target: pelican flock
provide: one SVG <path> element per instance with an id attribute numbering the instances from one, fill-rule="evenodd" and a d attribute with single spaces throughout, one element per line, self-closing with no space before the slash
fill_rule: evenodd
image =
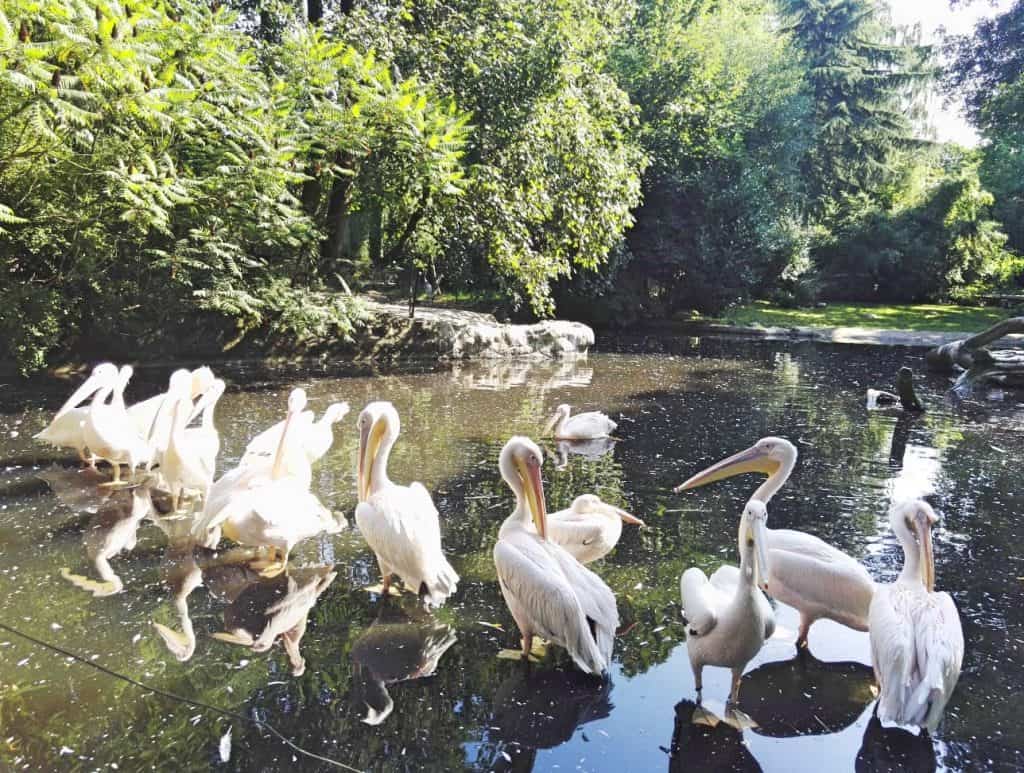
<path id="1" fill-rule="evenodd" d="M 170 584 L 181 633 L 154 621 L 155 629 L 176 658 L 187 661 L 195 650 L 195 632 L 186 601 L 191 590 L 218 575 L 245 579 L 228 597 L 224 629 L 213 637 L 261 652 L 282 640 L 296 676 L 306 668 L 298 649 L 311 607 L 337 577 L 336 566 L 291 567 L 291 553 L 298 543 L 322 534 L 338 534 L 347 524 L 312 491 L 313 465 L 324 464 L 350 405 L 332 401 L 317 420 L 303 388 L 290 390 L 282 419 L 253 436 L 235 465 L 216 477 L 222 439 L 213 414 L 227 387 L 208 367 L 172 372 L 165 391 L 129 407 L 124 398 L 134 370 L 105 362 L 97 365 L 35 438 L 73 451 L 92 468 L 109 465 L 110 488 L 132 487 L 98 515 L 86 547 L 102 583 L 62 570 L 67 580 L 99 596 L 120 592 L 123 586 L 107 560 L 134 545 L 136 529 L 148 517 L 169 535 L 169 554 L 188 570 Z M 876 711 L 880 720 L 934 732 L 957 684 L 965 650 L 959 615 L 949 593 L 936 592 L 931 532 L 938 517 L 924 500 L 895 505 L 890 523 L 903 548 L 905 563 L 896 582 L 880 586 L 857 560 L 807 532 L 767 528 L 768 505 L 795 470 L 798 449 L 783 437 L 767 437 L 697 473 L 673 490 L 678 493 L 749 472 L 768 476 L 749 498 L 738 521 L 737 565 L 725 564 L 708 577 L 701 565 L 689 567 L 679 579 L 687 649 L 699 701 L 705 665 L 731 669 L 730 706 L 737 703 L 743 672 L 775 630 L 775 603 L 793 607 L 801 618 L 796 647 L 805 647 L 812 623 L 825 618 L 869 634 L 874 671 L 880 692 Z M 605 679 L 611 673 L 619 616 L 616 593 L 594 569 L 619 543 L 625 523 L 645 527 L 643 520 L 593 494 L 577 495 L 568 508 L 548 514 L 542 471 L 544 452 L 530 437 L 514 436 L 501 447 L 497 469 L 515 498 L 515 507 L 492 536 L 495 579 L 520 636 L 519 649 L 498 654 L 533 661 L 545 642 L 561 647 L 579 670 Z M 383 597 L 400 594 L 393 579 L 417 597 L 424 630 L 434 630 L 434 611 L 457 594 L 460 578 L 443 548 L 443 518 L 423 483 L 397 484 L 389 479 L 388 465 L 402 426 L 397 409 L 388 401 L 372 401 L 358 414 L 354 521 L 380 569 L 381 585 L 368 588 Z M 456 637 L 446 634 L 434 655 L 416 656 L 427 665 L 387 671 L 367 652 L 353 650 L 353 659 L 369 667 L 381 707 L 366 701 L 371 724 L 382 723 L 394 708 L 382 684 L 429 674 Z M 545 429 L 560 443 L 587 441 L 614 444 L 615 422 L 599 411 L 577 414 L 561 404 Z M 217 544 L 224 538 L 239 545 L 220 556 Z"/>

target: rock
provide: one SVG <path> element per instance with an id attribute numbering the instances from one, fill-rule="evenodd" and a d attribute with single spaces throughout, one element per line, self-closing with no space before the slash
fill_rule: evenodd
<path id="1" fill-rule="evenodd" d="M 407 306 L 372 302 L 368 304 L 372 321 L 369 327 L 371 349 L 362 353 L 374 359 L 426 355 L 449 360 L 529 358 L 544 359 L 585 356 L 594 342 L 593 329 L 581 323 L 559 320 L 548 320 L 529 325 L 500 324 L 493 315 L 462 310 L 418 307 L 414 321 L 409 319 Z"/>

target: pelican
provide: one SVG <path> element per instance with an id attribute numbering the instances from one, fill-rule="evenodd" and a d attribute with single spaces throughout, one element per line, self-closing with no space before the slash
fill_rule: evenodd
<path id="1" fill-rule="evenodd" d="M 766 563 L 762 570 L 767 594 L 799 610 L 801 621 L 796 643 L 798 647 L 806 647 L 809 628 L 818 618 L 827 618 L 859 631 L 868 631 L 868 612 L 875 585 L 865 568 L 854 559 L 816 537 L 800 531 L 784 529 L 765 529 Z M 674 490 L 678 492 L 747 472 L 767 473 L 769 477 L 751 496 L 766 504 L 788 479 L 797 461 L 797 448 L 785 438 L 765 437 L 750 448 L 717 463 L 690 478 Z"/>
<path id="2" fill-rule="evenodd" d="M 346 416 L 350 409 L 347 402 L 330 404 L 317 422 L 313 420 L 313 414 L 310 410 L 303 413 L 303 421 L 308 422 L 309 426 L 302 440 L 302 447 L 310 464 L 314 464 L 330 450 L 334 440 L 332 426 Z M 278 445 L 283 428 L 283 422 L 279 422 L 258 435 L 249 442 L 242 460 L 250 463 L 254 458 L 270 458 Z"/>
<path id="3" fill-rule="evenodd" d="M 644 522 L 625 511 L 604 502 L 596 495 L 587 494 L 576 497 L 569 508 L 548 515 L 548 540 L 561 546 L 580 562 L 586 564 L 601 558 L 613 549 L 621 536 L 623 522 L 643 526 Z"/>
<path id="4" fill-rule="evenodd" d="M 501 451 L 499 465 L 502 476 L 516 496 L 516 507 L 501 527 L 493 555 L 503 597 L 522 635 L 522 655 L 528 658 L 536 635 L 564 647 L 583 671 L 599 675 L 607 671 L 610 664 L 618 616 L 615 596 L 600 578 L 581 564 L 564 548 L 549 541 L 546 508 L 540 470 L 543 460 L 540 448 L 529 438 L 516 436 L 510 439 Z"/>
<path id="5" fill-rule="evenodd" d="M 409 590 L 427 597 L 430 604 L 439 605 L 456 590 L 459 577 L 442 552 L 438 513 L 426 488 L 418 481 L 404 487 L 391 482 L 387 475 L 387 464 L 391 450 L 400 432 L 400 418 L 391 402 L 372 402 L 365 407 L 357 420 L 360 434 L 357 481 L 359 503 L 355 512 L 356 521 L 366 541 L 375 553 L 382 575 L 382 594 L 389 594 L 391 575 L 396 573 Z"/>
<path id="6" fill-rule="evenodd" d="M 162 458 L 161 470 L 169 486 L 172 498 L 172 509 L 177 512 L 182 494 L 186 490 L 199 491 L 205 500 L 213 481 L 217 453 L 219 449 L 219 436 L 213 423 L 213 408 L 224 390 L 224 382 L 216 378 L 195 408 L 202 412 L 203 426 L 189 429 L 185 426 L 194 409 L 190 395 L 190 376 L 187 371 L 181 371 L 183 378 L 173 379 L 167 398 L 172 402 L 172 427 L 167 446 Z"/>
<path id="7" fill-rule="evenodd" d="M 154 396 L 128 407 L 127 411 L 135 423 L 137 430 L 142 436 L 153 439 L 159 449 L 165 448 L 170 430 L 170 416 L 160 410 L 171 391 L 169 386 L 168 391 Z M 197 398 L 208 390 L 213 380 L 213 373 L 209 367 L 205 366 L 187 372 L 191 377 L 191 399 Z"/>
<path id="8" fill-rule="evenodd" d="M 334 534 L 345 527 L 344 521 L 335 521 L 331 514 L 309 490 L 309 468 L 307 463 L 296 472 L 289 468 L 287 460 L 294 455 L 291 448 L 291 429 L 306 403 L 305 391 L 296 388 L 289 396 L 287 418 L 277 451 L 271 463 L 254 466 L 240 466 L 226 474 L 211 487 L 201 516 L 193 526 L 193 535 L 201 539 L 209 529 L 222 525 L 223 535 L 242 545 L 271 548 L 273 556 L 266 569 L 265 576 L 273 576 L 284 570 L 289 553 L 296 543 L 324 531 Z"/>
<path id="9" fill-rule="evenodd" d="M 899 539 L 905 556 L 903 568 L 895 583 L 879 586 L 870 605 L 870 638 L 873 664 L 880 691 L 877 713 L 880 720 L 921 727 L 934 732 L 959 678 L 964 651 L 964 641 L 960 618 L 954 602 L 948 593 L 934 591 L 934 567 L 931 530 L 937 518 L 929 504 L 921 499 L 897 505 L 890 514 L 891 527 Z"/>
<path id="10" fill-rule="evenodd" d="M 139 464 L 148 464 L 152 459 L 152 448 L 145 437 L 139 434 L 134 423 L 126 411 L 123 399 L 123 389 L 134 371 L 130 365 L 121 367 L 117 379 L 108 379 L 107 383 L 94 393 L 84 425 L 84 438 L 90 451 L 94 456 L 106 460 L 112 465 L 114 476 L 112 485 L 121 485 L 120 464 L 128 464 L 130 474 Z M 109 404 L 105 402 L 108 396 L 112 398 Z"/>
<path id="11" fill-rule="evenodd" d="M 35 435 L 35 439 L 41 440 L 58 447 L 70 447 L 76 450 L 81 460 L 95 467 L 94 459 L 87 458 L 85 451 L 87 446 L 84 436 L 84 424 L 89 412 L 89 407 L 79 407 L 85 400 L 107 383 L 111 383 L 117 378 L 118 372 L 117 368 L 113 363 L 105 362 L 96 366 L 89 377 L 73 393 L 57 412 L 47 427 Z"/>
<path id="12" fill-rule="evenodd" d="M 595 439 L 609 437 L 618 425 L 602 412 L 585 412 L 570 417 L 571 408 L 567 403 L 558 406 L 554 415 L 545 427 L 544 434 L 547 435 L 553 431 L 553 437 L 557 440 L 578 440 Z"/>
<path id="13" fill-rule="evenodd" d="M 739 528 L 740 562 L 738 582 L 727 588 L 720 587 L 699 568 L 692 567 L 684 572 L 680 581 L 683 610 L 687 625 L 687 649 L 699 697 L 702 689 L 702 670 L 705 665 L 727 667 L 732 670 L 732 686 L 730 704 L 738 703 L 741 677 L 746 664 L 757 654 L 766 639 L 770 638 L 775 628 L 774 615 L 766 598 L 757 585 L 757 577 L 764 574 L 760 567 L 766 566 L 765 541 L 767 511 L 763 502 L 752 498 L 744 509 Z"/>

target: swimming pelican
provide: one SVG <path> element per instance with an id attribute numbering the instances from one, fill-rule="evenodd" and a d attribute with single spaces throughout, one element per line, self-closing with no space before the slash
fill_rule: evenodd
<path id="1" fill-rule="evenodd" d="M 934 591 L 934 567 L 931 530 L 937 518 L 929 504 L 921 499 L 894 506 L 890 516 L 891 527 L 900 540 L 905 557 L 903 569 L 895 583 L 879 586 L 870 607 L 870 637 L 873 665 L 880 689 L 877 713 L 880 720 L 922 727 L 933 733 L 959 679 L 964 651 L 964 641 L 960 618 L 954 602 L 948 593 Z"/>
<path id="2" fill-rule="evenodd" d="M 346 416 L 350 409 L 347 402 L 329 404 L 319 420 L 314 422 L 312 411 L 304 411 L 302 419 L 310 424 L 302 439 L 302 446 L 310 464 L 314 464 L 330 450 L 334 440 L 332 426 Z M 270 458 L 278 445 L 283 427 L 283 422 L 279 422 L 255 437 L 249 443 L 243 457 L 243 461 L 252 461 L 253 457 Z"/>
<path id="3" fill-rule="evenodd" d="M 684 572 L 680 582 L 683 610 L 687 625 L 687 649 L 698 693 L 702 691 L 702 670 L 705 665 L 727 667 L 732 669 L 731 705 L 738 702 L 740 682 L 744 667 L 760 650 L 765 640 L 772 636 L 775 626 L 774 615 L 767 600 L 757 584 L 766 562 L 765 543 L 767 510 L 763 502 L 752 498 L 744 509 L 739 529 L 740 563 L 738 583 L 728 590 L 715 585 L 714 577 L 710 580 L 700 568 L 692 567 Z"/>
<path id="4" fill-rule="evenodd" d="M 543 430 L 545 435 L 553 432 L 553 437 L 557 440 L 573 440 L 594 439 L 608 437 L 618 425 L 602 412 L 586 412 L 570 417 L 571 408 L 567 403 L 558 406 L 554 415 Z"/>
<path id="5" fill-rule="evenodd" d="M 287 460 L 295 456 L 291 447 L 291 429 L 306 403 L 305 391 L 296 388 L 289 396 L 286 424 L 275 457 L 267 464 L 240 466 L 226 474 L 211 487 L 201 516 L 193 526 L 193 536 L 201 539 L 208 530 L 222 525 L 223 535 L 242 545 L 271 548 L 272 556 L 266 567 L 265 576 L 273 576 L 284 570 L 288 555 L 295 544 L 322 531 L 336 533 L 345 527 L 344 520 L 335 521 L 331 514 L 309 490 L 309 468 L 304 456 L 298 472 L 289 467 Z"/>
<path id="6" fill-rule="evenodd" d="M 875 585 L 865 568 L 854 559 L 816 537 L 800 531 L 784 529 L 765 529 L 766 562 L 763 577 L 769 595 L 797 609 L 802 617 L 796 646 L 806 646 L 809 627 L 818 618 L 827 618 L 859 631 L 868 631 L 868 612 Z M 769 477 L 750 497 L 767 504 L 789 477 L 797 461 L 797 448 L 785 438 L 765 437 L 750 448 L 717 463 L 692 477 L 676 488 L 676 492 L 694 488 L 736 475 L 749 472 L 767 473 Z"/>
<path id="7" fill-rule="evenodd" d="M 131 366 L 125 365 L 120 369 L 117 379 L 110 380 L 94 393 L 84 425 L 84 438 L 91 454 L 110 463 L 115 474 L 111 485 L 121 484 L 120 464 L 128 464 L 130 474 L 139 464 L 148 464 L 152 459 L 152 448 L 145 437 L 139 434 L 134 423 L 127 414 L 123 399 L 123 390 L 133 372 Z M 112 398 L 110 404 L 105 402 L 108 396 Z"/>
<path id="8" fill-rule="evenodd" d="M 170 384 L 167 392 L 161 393 L 128 407 L 127 411 L 136 425 L 137 431 L 144 437 L 152 439 L 161 452 L 165 447 L 170 430 L 170 413 L 160 411 L 170 393 Z M 190 398 L 194 400 L 208 390 L 214 379 L 212 370 L 208 366 L 203 366 L 188 372 L 191 377 Z"/>
<path id="9" fill-rule="evenodd" d="M 568 509 L 548 514 L 548 539 L 562 547 L 580 562 L 586 564 L 601 558 L 613 549 L 621 536 L 623 522 L 644 526 L 644 522 L 625 511 L 604 502 L 596 495 L 587 494 L 576 497 Z"/>
<path id="10" fill-rule="evenodd" d="M 442 552 L 438 513 L 426 488 L 419 481 L 403 487 L 392 482 L 387 477 L 387 464 L 390 452 L 400 432 L 400 419 L 391 402 L 372 402 L 365 407 L 357 421 L 360 434 L 357 480 L 359 502 L 354 515 L 364 538 L 376 555 L 382 576 L 382 593 L 389 594 L 391 574 L 397 574 L 407 588 L 417 594 L 425 594 L 431 604 L 440 605 L 456 590 L 459 577 Z"/>
<path id="11" fill-rule="evenodd" d="M 610 664 L 618 616 L 615 596 L 602 579 L 585 567 L 563 548 L 549 541 L 546 508 L 540 470 L 543 460 L 539 447 L 529 438 L 516 436 L 510 439 L 501 451 L 499 465 L 502 476 L 516 496 L 516 508 L 501 526 L 493 554 L 503 597 L 522 635 L 522 656 L 530 657 L 534 634 L 564 647 L 582 670 L 599 675 L 607 671 Z"/>
<path id="12" fill-rule="evenodd" d="M 161 471 L 167 482 L 172 496 L 172 510 L 178 510 L 182 494 L 186 491 L 198 491 L 205 500 L 213 481 L 217 454 L 219 450 L 219 435 L 213 423 L 213 408 L 224 390 L 224 382 L 216 378 L 197 406 L 193 406 L 190 394 L 191 379 L 187 371 L 183 371 L 183 379 L 173 379 L 167 398 L 171 401 L 172 428 L 166 450 L 162 456 Z M 186 429 L 186 424 L 195 408 L 203 414 L 203 424 L 199 427 Z"/>
<path id="13" fill-rule="evenodd" d="M 105 362 L 96 366 L 89 377 L 81 384 L 56 413 L 47 427 L 35 435 L 35 439 L 41 440 L 58 447 L 70 447 L 76 450 L 81 460 L 95 467 L 95 461 L 85 455 L 86 445 L 84 434 L 84 424 L 89 410 L 88 406 L 78 406 L 106 383 L 111 383 L 117 378 L 118 370 L 113 363 Z"/>

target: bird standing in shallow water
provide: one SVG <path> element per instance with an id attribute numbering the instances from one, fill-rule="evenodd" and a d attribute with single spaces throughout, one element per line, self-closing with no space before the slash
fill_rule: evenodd
<path id="1" fill-rule="evenodd" d="M 964 651 L 964 640 L 959 614 L 949 593 L 934 591 L 934 567 L 931 529 L 937 518 L 932 508 L 922 499 L 895 506 L 890 516 L 890 522 L 902 545 L 905 557 L 903 569 L 895 583 L 879 586 L 870 607 L 870 637 L 873 663 L 880 690 L 877 711 L 879 720 L 918 726 L 934 732 L 959 679 Z"/>
<path id="2" fill-rule="evenodd" d="M 391 482 L 387 474 L 387 464 L 391 450 L 400 432 L 400 419 L 391 402 L 373 402 L 365 407 L 357 421 L 360 434 L 357 481 L 359 503 L 356 508 L 355 519 L 364 538 L 375 554 L 382 574 L 381 592 L 386 596 L 390 591 L 391 576 L 396 574 L 410 591 L 426 597 L 430 604 L 441 605 L 456 590 L 459 577 L 442 552 L 439 515 L 426 488 L 419 482 L 404 486 Z"/>
<path id="3" fill-rule="evenodd" d="M 857 561 L 818 538 L 800 531 L 784 529 L 765 529 L 766 565 L 762 569 L 766 593 L 798 610 L 802 619 L 796 647 L 806 646 L 810 626 L 818 618 L 827 618 L 859 631 L 868 631 L 868 611 L 876 585 L 865 568 Z M 756 472 L 768 474 L 768 478 L 750 497 L 766 504 L 789 478 L 797 459 L 797 447 L 783 438 L 765 437 L 750 448 L 717 463 L 695 475 L 676 488 L 676 492 L 694 488 L 743 473 Z"/>
<path id="4" fill-rule="evenodd" d="M 765 526 L 767 511 L 763 502 L 753 499 L 747 503 L 739 526 L 740 564 L 737 583 L 731 588 L 718 587 L 714 581 L 716 573 L 709 579 L 700 568 L 693 567 L 685 571 L 680 581 L 683 610 L 687 623 L 687 649 L 698 693 L 702 692 L 702 672 L 705 665 L 728 667 L 732 669 L 732 689 L 729 702 L 734 705 L 738 702 L 741 676 L 746 665 L 760 650 L 765 640 L 771 637 L 775 627 L 774 615 L 768 602 L 758 585 L 758 578 L 765 563 Z"/>
<path id="5" fill-rule="evenodd" d="M 618 617 L 616 598 L 601 578 L 586 568 L 564 549 L 548 540 L 546 508 L 540 470 L 543 460 L 539 447 L 527 437 L 513 437 L 506 443 L 499 457 L 499 467 L 503 478 L 516 495 L 516 507 L 501 527 L 493 555 L 503 597 L 522 635 L 522 657 L 529 657 L 535 635 L 564 647 L 582 670 L 599 675 L 609 669 Z"/>

